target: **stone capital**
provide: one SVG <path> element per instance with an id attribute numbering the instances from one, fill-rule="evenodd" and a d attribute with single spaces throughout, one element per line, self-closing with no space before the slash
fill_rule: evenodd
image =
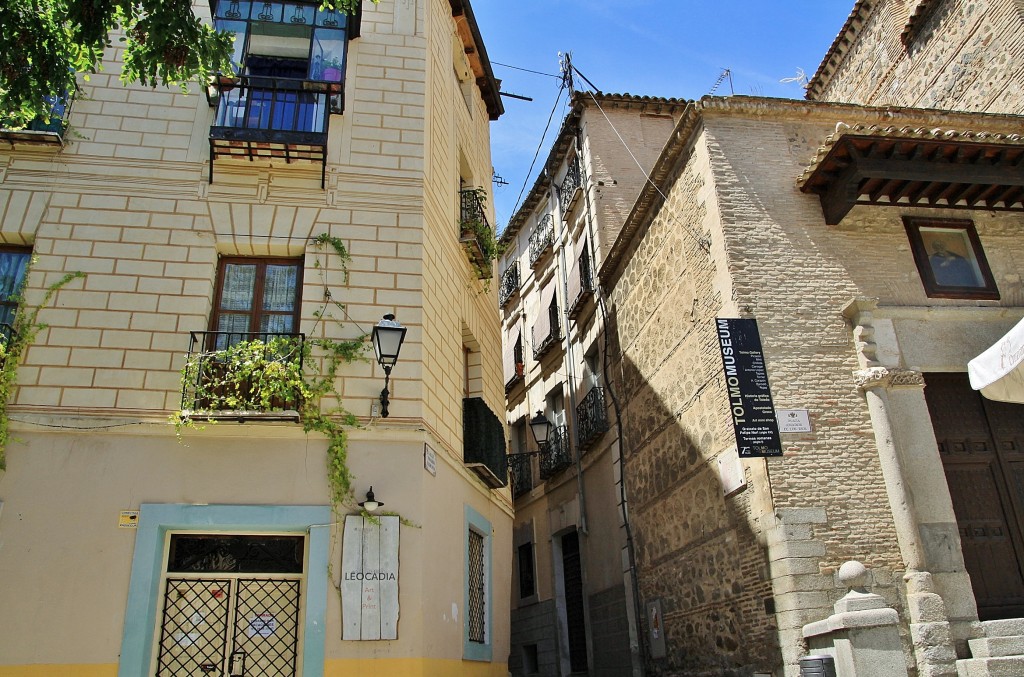
<path id="1" fill-rule="evenodd" d="M 924 387 L 924 378 L 922 372 L 904 369 L 883 367 L 870 367 L 854 372 L 854 379 L 858 388 L 864 391 L 877 388 L 918 387 Z"/>

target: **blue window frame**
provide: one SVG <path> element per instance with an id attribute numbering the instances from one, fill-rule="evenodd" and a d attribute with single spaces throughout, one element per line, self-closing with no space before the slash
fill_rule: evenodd
<path id="1" fill-rule="evenodd" d="M 490 522 L 468 504 L 465 508 L 465 569 L 466 593 L 464 619 L 464 660 L 492 661 L 493 600 L 492 593 L 492 528 Z"/>

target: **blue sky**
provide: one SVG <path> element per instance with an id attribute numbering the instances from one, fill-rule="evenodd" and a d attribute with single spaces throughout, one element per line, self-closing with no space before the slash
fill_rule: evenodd
<path id="1" fill-rule="evenodd" d="M 559 73 L 559 52 L 571 52 L 574 66 L 603 92 L 695 99 L 709 93 L 724 68 L 732 71 L 732 91 L 727 80 L 714 93 L 722 95 L 734 94 L 802 98 L 804 92 L 798 84 L 779 81 L 796 76 L 799 67 L 809 76 L 813 74 L 853 7 L 854 0 L 710 0 L 474 0 L 473 7 L 496 77 L 502 81 L 502 91 L 533 97 L 532 103 L 503 97 L 505 113 L 491 128 L 493 162 L 495 170 L 509 185 L 494 186 L 496 215 L 499 229 L 508 222 L 525 181 L 528 192 L 537 173 L 526 176 L 559 93 L 560 79 L 517 70 L 500 64 L 555 75 Z M 544 160 L 566 111 L 564 92 L 536 165 Z M 586 85 L 577 80 L 578 89 Z"/>

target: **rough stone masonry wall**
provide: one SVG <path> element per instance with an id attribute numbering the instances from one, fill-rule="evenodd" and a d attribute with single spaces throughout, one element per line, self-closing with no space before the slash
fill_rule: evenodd
<path id="1" fill-rule="evenodd" d="M 765 527 L 774 524 L 783 531 L 772 535 L 772 574 L 776 581 L 776 604 L 783 653 L 791 666 L 800 649 L 799 629 L 803 624 L 829 615 L 834 600 L 844 592 L 833 587 L 831 576 L 845 560 L 856 559 L 865 562 L 875 574 L 875 591 L 899 608 L 898 583 L 902 565 L 867 408 L 851 377 L 858 364 L 840 309 L 849 299 L 863 292 L 847 272 L 850 267 L 872 268 L 870 255 L 845 259 L 837 254 L 816 199 L 797 192 L 794 177 L 835 123 L 814 125 L 753 115 L 741 118 L 708 118 L 707 124 L 728 263 L 738 309 L 758 321 L 776 409 L 808 409 L 813 432 L 783 436 L 784 457 L 766 461 L 776 518 L 764 516 Z M 795 511 L 821 511 L 815 520 L 795 519 Z M 818 579 L 780 580 L 793 573 L 818 575 Z M 806 567 L 809 561 L 817 563 L 817 572 Z"/>
<path id="2" fill-rule="evenodd" d="M 752 531 L 751 500 L 745 493 L 725 499 L 716 470 L 716 455 L 729 446 L 731 435 L 712 319 L 724 303 L 714 285 L 715 267 L 697 241 L 707 230 L 714 188 L 708 176 L 710 159 L 703 144 L 698 144 L 692 159 L 678 175 L 668 201 L 636 246 L 612 292 L 622 354 L 610 377 L 617 379 L 624 407 L 626 470 L 643 602 L 661 599 L 668 657 L 649 663 L 649 675 L 747 674 L 751 669 L 771 670 L 781 662 L 776 648 L 774 619 L 765 609 L 764 600 L 771 596 L 765 551 Z"/>
<path id="3" fill-rule="evenodd" d="M 1024 4 L 1018 0 L 932 0 L 934 6 L 906 47 L 899 39 L 908 17 L 899 0 L 880 1 L 827 84 L 808 98 L 876 105 L 890 105 L 976 111 L 1024 113 Z"/>

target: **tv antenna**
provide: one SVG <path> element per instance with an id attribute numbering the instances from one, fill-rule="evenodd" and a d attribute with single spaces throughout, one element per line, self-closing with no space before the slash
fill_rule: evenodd
<path id="1" fill-rule="evenodd" d="M 714 95 L 716 91 L 725 80 L 728 79 L 730 91 L 730 95 L 734 95 L 733 82 L 731 74 L 731 69 L 725 67 L 708 93 L 708 95 Z"/>

